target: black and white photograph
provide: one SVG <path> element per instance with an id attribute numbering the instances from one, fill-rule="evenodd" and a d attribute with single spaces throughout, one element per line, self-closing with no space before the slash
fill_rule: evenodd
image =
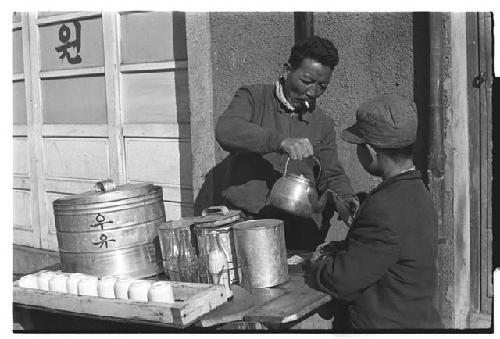
<path id="1" fill-rule="evenodd" d="M 11 63 L 6 62 L 11 105 L 6 114 L 12 164 L 7 188 L 12 204 L 12 230 L 5 246 L 12 258 L 12 275 L 4 289 L 12 295 L 4 322 L 9 333 L 146 334 L 333 334 L 410 333 L 427 334 L 494 334 L 494 271 L 498 261 L 498 227 L 494 228 L 493 112 L 499 108 L 499 82 L 494 73 L 495 11 L 484 6 L 462 10 L 391 9 L 339 10 L 332 4 L 324 10 L 291 5 L 272 10 L 195 7 L 151 10 L 137 1 L 132 9 L 67 10 L 67 6 L 21 8 L 9 12 Z"/>

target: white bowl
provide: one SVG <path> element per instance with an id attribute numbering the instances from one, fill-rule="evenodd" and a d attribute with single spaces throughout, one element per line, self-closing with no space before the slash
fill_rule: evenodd
<path id="1" fill-rule="evenodd" d="M 153 302 L 174 303 L 174 298 L 172 286 L 169 282 L 163 281 L 158 281 L 151 284 L 149 289 L 148 298 L 149 301 Z"/>
<path id="2" fill-rule="evenodd" d="M 99 279 L 97 287 L 99 297 L 108 298 L 115 298 L 115 294 L 114 289 L 117 278 L 113 276 L 104 276 Z"/>
<path id="3" fill-rule="evenodd" d="M 77 284 L 78 295 L 94 296 L 98 296 L 97 288 L 98 278 L 95 276 L 85 276 L 80 279 Z"/>
<path id="4" fill-rule="evenodd" d="M 137 280 L 133 282 L 132 282 L 129 288 L 128 294 L 128 298 L 131 300 L 138 301 L 148 301 L 148 292 L 151 285 L 151 281 L 141 280 Z"/>

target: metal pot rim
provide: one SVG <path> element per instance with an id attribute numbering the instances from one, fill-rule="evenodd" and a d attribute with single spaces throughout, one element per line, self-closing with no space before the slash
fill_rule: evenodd
<path id="1" fill-rule="evenodd" d="M 283 225 L 283 221 L 279 219 L 258 219 L 254 220 L 249 220 L 240 222 L 233 225 L 233 230 L 237 230 L 241 231 L 253 229 L 269 228 L 276 227 L 282 225 Z"/>

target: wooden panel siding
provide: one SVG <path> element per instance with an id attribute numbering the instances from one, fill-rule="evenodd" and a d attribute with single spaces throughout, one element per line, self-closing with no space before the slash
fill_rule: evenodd
<path id="1" fill-rule="evenodd" d="M 22 18 L 21 16 L 21 12 L 13 12 L 12 21 L 14 23 L 16 23 L 21 22 Z"/>
<path id="2" fill-rule="evenodd" d="M 23 176 L 29 176 L 29 171 L 30 173 L 29 166 L 28 149 L 27 138 L 25 137 L 15 137 L 13 140 L 13 174 Z"/>
<path id="3" fill-rule="evenodd" d="M 54 20 L 55 17 L 60 17 L 64 15 L 70 15 L 72 14 L 79 17 L 82 15 L 82 12 L 61 11 L 60 11 L 41 11 L 43 12 L 38 12 L 37 15 L 39 19 L 38 22 L 43 22 L 43 19 L 40 18 L 44 18 L 53 17 L 48 19 L 53 20 Z"/>
<path id="4" fill-rule="evenodd" d="M 46 178 L 46 192 L 53 192 L 69 194 L 81 194 L 81 193 L 93 190 L 94 186 L 96 182 L 102 180 L 102 178 L 98 180 L 94 179 L 85 179 L 63 178 Z"/>
<path id="5" fill-rule="evenodd" d="M 101 180 L 109 177 L 108 140 L 104 138 L 83 139 L 77 138 L 46 138 L 44 140 L 45 168 L 45 173 L 48 178 L 65 178 L 88 179 Z"/>
<path id="6" fill-rule="evenodd" d="M 13 82 L 13 123 L 18 124 L 27 125 L 27 114 L 26 101 L 25 82 L 23 81 Z"/>
<path id="7" fill-rule="evenodd" d="M 184 13 L 158 12 L 153 13 L 128 13 L 121 15 L 122 46 L 121 51 L 123 64 L 150 62 L 156 62 L 172 60 L 187 60 Z M 148 39 L 144 39 L 144 32 L 148 31 Z"/>
<path id="8" fill-rule="evenodd" d="M 13 185 L 14 189 L 29 190 L 31 189 L 30 178 L 26 176 L 18 176 L 14 175 L 13 181 Z"/>
<path id="9" fill-rule="evenodd" d="M 98 18 L 82 20 L 77 18 L 70 21 L 62 22 L 39 27 L 40 42 L 41 71 L 51 70 L 68 69 L 102 66 L 104 65 L 104 51 L 102 34 L 102 19 Z M 76 47 L 70 47 L 59 52 L 55 49 L 65 45 L 79 42 L 80 46 L 79 53 Z M 79 30 L 79 41 L 77 35 Z M 71 60 L 76 63 L 70 63 Z M 61 58 L 64 54 L 66 57 Z"/>
<path id="10" fill-rule="evenodd" d="M 14 137 L 18 137 L 22 136 L 24 137 L 28 135 L 28 126 L 26 125 L 13 124 L 13 135 Z"/>
<path id="11" fill-rule="evenodd" d="M 175 124 L 173 123 L 169 124 L 155 123 L 137 123 L 135 124 L 129 124 L 123 125 L 123 135 L 126 137 L 138 137 L 161 138 L 176 138 L 189 139 L 191 131 L 189 123 Z"/>
<path id="12" fill-rule="evenodd" d="M 73 124 L 75 123 L 86 124 L 107 123 L 107 119 L 105 81 L 103 76 L 95 77 L 70 78 L 45 80 L 41 81 L 43 106 L 43 122 L 46 124 Z"/>
<path id="13" fill-rule="evenodd" d="M 127 180 L 138 181 L 148 181 L 175 186 L 187 185 L 191 185 L 191 162 L 181 163 L 181 154 L 190 154 L 190 143 L 187 141 L 171 139 L 132 139 L 126 138 L 125 144 L 128 173 Z M 164 201 L 169 199 L 164 196 Z"/>
<path id="14" fill-rule="evenodd" d="M 13 58 L 12 63 L 13 61 L 13 74 L 18 73 L 23 73 L 24 71 L 23 60 L 23 54 L 22 33 L 22 29 L 18 29 L 13 31 L 12 35 L 12 39 L 13 47 L 12 45 Z"/>
<path id="15" fill-rule="evenodd" d="M 183 70 L 175 71 L 153 73 L 132 73 L 122 74 L 122 104 L 124 123 L 189 123 L 189 100 L 187 90 L 188 82 L 187 71 Z"/>
<path id="16" fill-rule="evenodd" d="M 31 193 L 30 191 L 14 189 L 13 193 L 14 213 L 13 212 L 14 227 L 20 229 L 18 228 L 27 229 L 32 229 L 31 216 L 31 209 L 30 205 Z"/>
<path id="17" fill-rule="evenodd" d="M 108 137 L 108 124 L 48 124 L 46 125 L 42 125 L 42 135 L 45 137 Z"/>

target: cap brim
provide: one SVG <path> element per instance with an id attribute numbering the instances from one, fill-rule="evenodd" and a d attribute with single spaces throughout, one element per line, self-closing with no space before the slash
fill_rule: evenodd
<path id="1" fill-rule="evenodd" d="M 359 135 L 359 132 L 355 125 L 352 126 L 347 128 L 342 131 L 341 138 L 345 141 L 349 143 L 356 144 L 363 144 L 367 143 L 367 141 Z"/>

